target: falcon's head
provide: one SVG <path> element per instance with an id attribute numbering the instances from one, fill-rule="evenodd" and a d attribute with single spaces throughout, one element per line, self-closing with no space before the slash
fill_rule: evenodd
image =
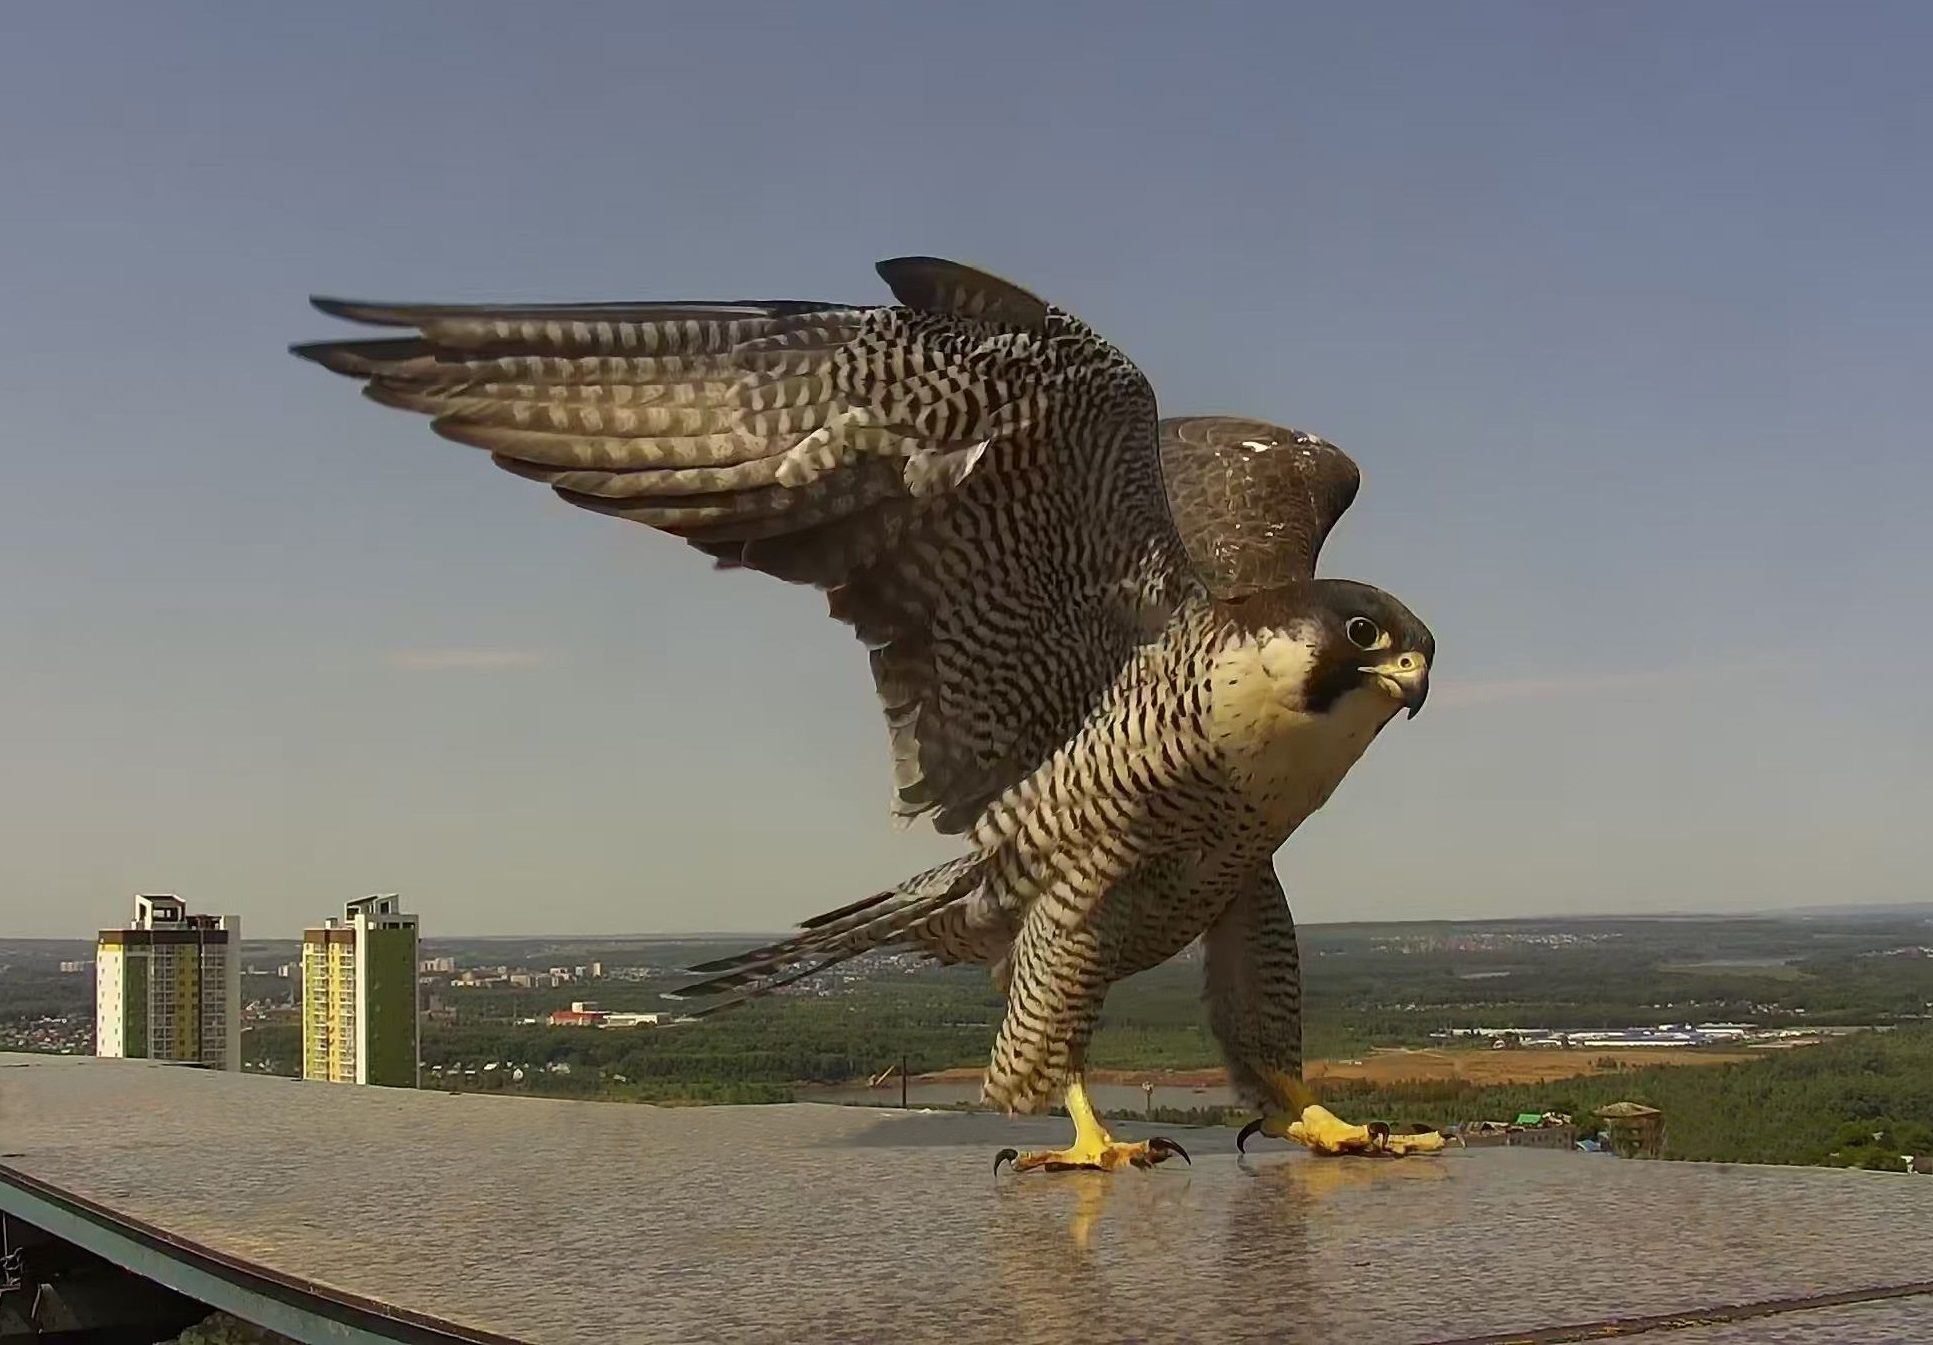
<path id="1" fill-rule="evenodd" d="M 1387 699 L 1390 714 L 1403 707 L 1412 718 L 1425 704 L 1435 641 L 1428 627 L 1394 596 L 1372 586 L 1348 580 L 1317 579 L 1222 601 L 1220 605 L 1238 630 L 1259 644 L 1271 677 L 1303 713 L 1326 714 L 1352 692 L 1364 691 Z"/>
<path id="2" fill-rule="evenodd" d="M 1435 642 L 1428 628 L 1396 598 L 1367 584 L 1314 577 L 1321 545 L 1358 493 L 1361 472 L 1345 452 L 1320 435 L 1241 417 L 1206 415 L 1160 421 L 1163 476 L 1172 515 L 1193 564 L 1247 651 L 1237 678 L 1251 695 L 1266 691 L 1275 711 L 1330 716 L 1380 726 L 1401 707 L 1414 715 L 1425 699 Z"/>

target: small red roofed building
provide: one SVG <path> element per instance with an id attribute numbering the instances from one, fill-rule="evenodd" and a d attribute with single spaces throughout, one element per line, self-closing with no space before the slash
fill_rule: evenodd
<path id="1" fill-rule="evenodd" d="M 547 1018 L 550 1026 L 594 1027 L 601 1026 L 606 1014 L 598 1008 L 594 1001 L 575 1001 L 569 1008 L 552 1011 Z"/>

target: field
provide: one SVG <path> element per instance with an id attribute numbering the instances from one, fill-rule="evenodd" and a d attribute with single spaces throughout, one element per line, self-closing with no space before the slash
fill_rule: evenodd
<path id="1" fill-rule="evenodd" d="M 1742 1049 L 1664 1047 L 1619 1049 L 1615 1052 L 1529 1048 L 1516 1050 L 1409 1048 L 1376 1049 L 1362 1058 L 1309 1061 L 1304 1074 L 1311 1080 L 1345 1080 L 1384 1084 L 1458 1080 L 1477 1085 L 1538 1084 L 1656 1066 L 1715 1066 L 1753 1060 L 1759 1053 Z M 1218 1087 L 1228 1080 L 1221 1068 L 1162 1070 L 1099 1069 L 1088 1072 L 1092 1082 L 1131 1085 L 1151 1082 L 1163 1087 L 1194 1088 Z M 953 1068 L 917 1076 L 925 1082 L 971 1082 L 980 1079 L 978 1068 Z"/>
<path id="2" fill-rule="evenodd" d="M 1536 1084 L 1658 1065 L 1712 1066 L 1753 1059 L 1753 1051 L 1703 1048 L 1665 1047 L 1657 1048 L 1626 1048 L 1611 1052 L 1553 1048 L 1505 1050 L 1389 1049 L 1354 1060 L 1312 1062 L 1307 1072 L 1312 1079 L 1345 1079 L 1384 1083 L 1458 1079 L 1478 1084 Z"/>

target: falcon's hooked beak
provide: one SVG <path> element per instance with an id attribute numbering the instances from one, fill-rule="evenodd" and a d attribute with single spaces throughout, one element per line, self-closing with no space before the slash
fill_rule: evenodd
<path id="1" fill-rule="evenodd" d="M 1376 677 L 1384 689 L 1407 708 L 1407 717 L 1414 718 L 1425 702 L 1428 692 L 1428 661 L 1421 653 L 1407 652 L 1385 663 L 1360 667 L 1358 671 Z"/>

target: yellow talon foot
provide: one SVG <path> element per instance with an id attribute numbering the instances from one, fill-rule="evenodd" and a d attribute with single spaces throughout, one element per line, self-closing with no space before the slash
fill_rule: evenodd
<path id="1" fill-rule="evenodd" d="M 1409 1130 L 1401 1134 L 1393 1133 L 1388 1125 L 1377 1121 L 1366 1126 L 1346 1123 L 1322 1106 L 1312 1103 L 1302 1109 L 1300 1116 L 1291 1122 L 1282 1114 L 1267 1115 L 1247 1124 L 1238 1135 L 1238 1150 L 1245 1152 L 1247 1138 L 1258 1132 L 1302 1144 L 1314 1153 L 1326 1156 L 1396 1157 L 1441 1151 L 1446 1142 L 1443 1134 L 1425 1127 Z"/>
<path id="2" fill-rule="evenodd" d="M 1076 1132 L 1074 1144 L 1060 1151 L 1032 1151 L 1024 1153 L 1008 1147 L 995 1155 L 994 1169 L 997 1174 L 1003 1164 L 1011 1163 L 1016 1173 L 1040 1169 L 1051 1171 L 1082 1170 L 1114 1171 L 1128 1166 L 1147 1170 L 1176 1155 L 1193 1165 L 1180 1144 L 1161 1136 L 1134 1143 L 1117 1142 L 1109 1135 L 1093 1109 L 1078 1072 L 1067 1084 L 1065 1102 Z"/>
<path id="3" fill-rule="evenodd" d="M 1146 1141 L 1127 1143 L 1106 1139 L 1091 1143 L 1077 1143 L 1065 1150 L 1021 1152 L 1011 1148 L 1003 1149 L 995 1155 L 994 1168 L 997 1174 L 1003 1164 L 1011 1164 L 1016 1173 L 1039 1169 L 1049 1171 L 1090 1170 L 1113 1171 L 1130 1166 L 1146 1170 L 1176 1156 L 1192 1164 L 1186 1152 L 1178 1143 L 1164 1137 L 1156 1137 Z"/>

